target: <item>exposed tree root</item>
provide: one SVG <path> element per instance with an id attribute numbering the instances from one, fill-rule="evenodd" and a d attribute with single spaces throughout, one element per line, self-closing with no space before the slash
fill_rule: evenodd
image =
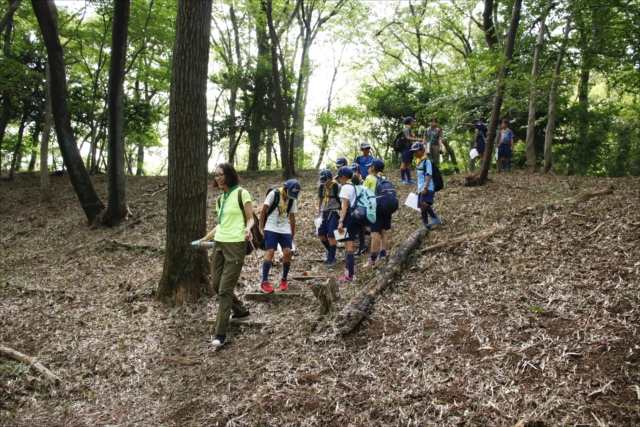
<path id="1" fill-rule="evenodd" d="M 581 201 L 585 201 L 591 199 L 591 198 L 603 195 L 612 194 L 613 192 L 613 187 L 611 186 L 609 187 L 604 189 L 591 192 L 583 193 L 577 196 L 575 200 Z"/>

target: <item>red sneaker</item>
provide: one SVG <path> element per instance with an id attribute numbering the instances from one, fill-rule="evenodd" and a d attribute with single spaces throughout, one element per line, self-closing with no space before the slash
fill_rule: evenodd
<path id="1" fill-rule="evenodd" d="M 287 291 L 289 289 L 288 285 L 288 281 L 285 279 L 281 279 L 280 286 L 280 290 L 283 291 Z"/>
<path id="2" fill-rule="evenodd" d="M 259 286 L 259 290 L 264 293 L 273 293 L 274 291 L 273 287 L 272 287 L 268 281 L 264 281 L 266 282 L 262 282 Z"/>

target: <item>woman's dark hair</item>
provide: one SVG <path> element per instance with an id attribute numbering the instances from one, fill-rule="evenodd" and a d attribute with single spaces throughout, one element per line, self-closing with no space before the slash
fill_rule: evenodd
<path id="1" fill-rule="evenodd" d="M 431 119 L 430 117 L 430 122 L 436 122 L 437 124 L 437 118 L 433 117 Z"/>
<path id="2" fill-rule="evenodd" d="M 239 184 L 240 180 L 239 176 L 236 170 L 232 164 L 228 162 L 223 162 L 216 167 L 216 171 L 218 168 L 222 169 L 225 176 L 225 184 L 230 188 Z M 217 180 L 214 180 L 213 189 L 219 187 Z"/>

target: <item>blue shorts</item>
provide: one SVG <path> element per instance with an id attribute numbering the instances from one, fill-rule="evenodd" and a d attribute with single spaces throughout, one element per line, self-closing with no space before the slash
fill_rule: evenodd
<path id="1" fill-rule="evenodd" d="M 291 249 L 292 247 L 292 234 L 283 234 L 271 231 L 265 231 L 265 249 L 277 249 L 278 242 L 282 249 L 288 248 Z"/>
<path id="2" fill-rule="evenodd" d="M 347 220 L 347 224 L 346 227 L 348 235 L 346 239 L 345 240 L 347 241 L 354 242 L 360 233 L 361 227 L 353 223 L 353 221 Z"/>
<path id="3" fill-rule="evenodd" d="M 327 212 L 323 212 L 322 215 L 323 221 L 317 232 L 317 236 L 327 236 L 330 238 L 335 238 L 334 232 L 337 228 L 339 219 L 339 211 L 329 211 Z"/>
<path id="4" fill-rule="evenodd" d="M 477 141 L 477 147 L 476 147 L 479 154 L 480 154 L 484 153 L 485 149 L 485 145 L 486 145 L 484 140 L 480 141 Z"/>
<path id="5" fill-rule="evenodd" d="M 370 231 L 372 232 L 379 233 L 383 230 L 390 230 L 391 228 L 391 215 L 388 216 L 378 215 L 376 217 L 376 222 L 370 226 Z"/>
<path id="6" fill-rule="evenodd" d="M 412 163 L 414 159 L 413 153 L 410 151 L 410 147 L 408 147 L 403 150 L 401 156 L 403 164 L 404 163 Z"/>
<path id="7" fill-rule="evenodd" d="M 427 190 L 427 194 L 425 195 L 424 196 L 421 192 L 419 195 L 418 200 L 418 207 L 420 207 L 421 203 L 425 202 L 430 205 L 434 204 L 435 193 L 436 192 Z"/>
<path id="8" fill-rule="evenodd" d="M 500 144 L 498 148 L 498 157 L 499 159 L 504 158 L 512 158 L 512 156 L 511 145 L 507 144 Z"/>

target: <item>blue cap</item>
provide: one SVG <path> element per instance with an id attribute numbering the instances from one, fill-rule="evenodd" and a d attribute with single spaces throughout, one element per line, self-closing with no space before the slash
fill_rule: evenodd
<path id="1" fill-rule="evenodd" d="M 322 185 L 326 184 L 329 180 L 333 178 L 333 176 L 332 172 L 328 169 L 324 169 L 319 172 L 319 179 L 318 184 Z"/>
<path id="2" fill-rule="evenodd" d="M 385 165 L 384 161 L 382 159 L 376 158 L 372 160 L 373 161 L 366 166 L 373 166 L 377 171 L 381 171 L 384 169 Z"/>
<path id="3" fill-rule="evenodd" d="M 404 121 L 405 124 L 411 124 L 409 123 L 416 121 L 410 116 L 409 116 L 405 118 Z"/>
<path id="4" fill-rule="evenodd" d="M 349 166 L 349 167 L 352 171 L 354 174 L 360 172 L 360 168 L 359 164 L 355 163 L 354 163 Z"/>
<path id="5" fill-rule="evenodd" d="M 505 118 L 504 118 L 500 121 L 507 124 L 511 123 L 510 122 L 509 119 Z"/>
<path id="6" fill-rule="evenodd" d="M 416 142 L 411 146 L 410 151 L 417 151 L 422 149 L 423 150 L 425 149 L 424 145 L 420 142 Z"/>
<path id="7" fill-rule="evenodd" d="M 474 120 L 477 121 L 481 121 L 486 122 L 486 118 L 483 116 L 479 116 L 479 117 Z"/>
<path id="8" fill-rule="evenodd" d="M 296 200 L 301 189 L 301 185 L 297 180 L 291 179 L 287 181 L 286 180 L 285 186 L 287 190 L 287 196 Z"/>
<path id="9" fill-rule="evenodd" d="M 335 166 L 339 168 L 343 166 L 346 166 L 348 163 L 347 159 L 344 157 L 339 157 L 336 161 L 336 162 Z"/>
<path id="10" fill-rule="evenodd" d="M 363 142 L 360 144 L 360 148 L 361 150 L 364 149 L 370 149 L 371 147 L 371 145 L 367 142 Z"/>
<path id="11" fill-rule="evenodd" d="M 342 166 L 338 171 L 337 177 L 341 177 L 341 176 L 345 177 L 349 178 L 349 179 L 353 177 L 353 171 L 347 166 Z"/>

